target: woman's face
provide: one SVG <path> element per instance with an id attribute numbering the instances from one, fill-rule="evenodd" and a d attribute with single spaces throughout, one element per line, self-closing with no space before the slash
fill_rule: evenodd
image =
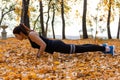
<path id="1" fill-rule="evenodd" d="M 14 34 L 17 39 L 19 40 L 23 40 L 24 39 L 22 35 L 18 34 Z"/>

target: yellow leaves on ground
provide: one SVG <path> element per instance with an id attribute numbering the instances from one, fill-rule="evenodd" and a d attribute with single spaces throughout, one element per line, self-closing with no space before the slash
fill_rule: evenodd
<path id="1" fill-rule="evenodd" d="M 60 63 L 61 62 L 55 61 L 54 64 L 59 65 Z"/>
<path id="2" fill-rule="evenodd" d="M 2 60 L 3 54 L 0 54 L 0 63 Z"/>
<path id="3" fill-rule="evenodd" d="M 71 44 L 89 44 L 87 43 L 94 44 L 98 44 L 107 43 L 110 45 L 115 45 L 116 47 L 116 54 L 114 57 L 108 54 L 104 54 L 101 52 L 88 52 L 84 53 L 68 54 L 64 54 L 56 53 L 56 51 L 53 55 L 51 54 L 46 53 L 39 58 L 40 59 L 36 58 L 36 56 L 37 50 L 32 48 L 31 47 L 28 40 L 24 40 L 21 42 L 13 38 L 10 38 L 6 40 L 0 40 L 0 80 L 120 80 L 120 46 L 119 48 L 120 41 L 118 40 L 95 40 L 91 39 L 79 40 L 62 40 L 66 43 Z"/>

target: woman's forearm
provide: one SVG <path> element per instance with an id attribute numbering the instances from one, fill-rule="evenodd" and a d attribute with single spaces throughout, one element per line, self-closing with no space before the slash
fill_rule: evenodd
<path id="1" fill-rule="evenodd" d="M 42 53 L 43 54 L 45 50 L 46 46 L 45 44 L 43 47 L 42 45 L 38 51 L 37 55 L 38 59 Z"/>

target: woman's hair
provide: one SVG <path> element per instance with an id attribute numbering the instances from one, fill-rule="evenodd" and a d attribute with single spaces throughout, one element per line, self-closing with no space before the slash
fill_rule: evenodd
<path id="1" fill-rule="evenodd" d="M 20 34 L 21 31 L 24 35 L 28 36 L 29 32 L 30 31 L 31 31 L 28 27 L 23 24 L 21 24 L 17 26 L 13 29 L 13 34 Z"/>

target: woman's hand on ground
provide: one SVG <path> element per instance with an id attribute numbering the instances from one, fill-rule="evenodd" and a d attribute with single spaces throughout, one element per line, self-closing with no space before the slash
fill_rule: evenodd
<path id="1" fill-rule="evenodd" d="M 41 54 L 39 53 L 38 52 L 36 57 L 39 58 L 40 58 Z"/>

